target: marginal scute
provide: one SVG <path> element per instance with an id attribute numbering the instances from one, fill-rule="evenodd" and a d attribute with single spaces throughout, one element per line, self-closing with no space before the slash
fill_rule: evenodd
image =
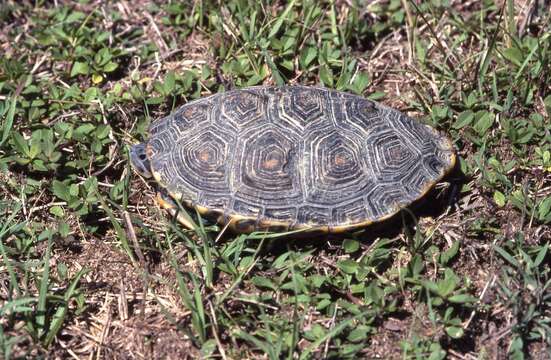
<path id="1" fill-rule="evenodd" d="M 263 212 L 263 207 L 256 204 L 250 203 L 240 200 L 235 199 L 232 204 L 231 211 L 236 214 L 241 215 L 246 217 L 259 218 L 261 213 Z"/>
<path id="2" fill-rule="evenodd" d="M 299 224 L 314 225 L 322 226 L 327 225 L 331 223 L 331 215 L 330 208 L 324 207 L 318 207 L 310 205 L 305 205 L 299 208 L 298 213 Z"/>
<path id="3" fill-rule="evenodd" d="M 340 231 L 357 228 L 387 218 L 422 196 L 454 166 L 455 158 L 451 142 L 429 126 L 420 123 L 393 109 L 358 96 L 323 88 L 296 86 L 255 87 L 218 94 L 191 102 L 152 124 L 146 148 L 154 178 L 172 195 L 223 223 L 230 222 L 233 229 L 240 232 L 249 232 L 253 230 L 307 228 L 323 231 Z"/>
<path id="4" fill-rule="evenodd" d="M 237 232 L 244 233 L 249 233 L 255 230 L 256 225 L 256 221 L 252 219 L 241 219 L 235 221 L 234 228 Z"/>
<path id="5" fill-rule="evenodd" d="M 366 196 L 370 212 L 373 214 L 375 222 L 378 218 L 382 218 L 397 211 L 403 204 L 412 202 L 415 198 L 413 194 L 407 193 L 403 187 L 398 186 L 395 182 L 393 186 L 388 186 L 388 184 L 379 184 L 371 189 Z"/>
<path id="6" fill-rule="evenodd" d="M 347 204 L 337 206 L 333 208 L 332 212 L 333 224 L 336 225 L 343 224 L 358 223 L 364 221 L 368 218 L 369 215 L 367 209 L 366 204 L 362 197 L 358 199 Z"/>
<path id="7" fill-rule="evenodd" d="M 202 191 L 199 199 L 199 203 L 203 204 L 207 208 L 222 212 L 226 209 L 228 209 L 230 205 L 232 200 L 229 194 L 210 192 L 206 191 Z"/>
<path id="8" fill-rule="evenodd" d="M 291 207 L 279 208 L 267 208 L 264 213 L 264 218 L 272 219 L 280 221 L 291 222 L 296 219 L 297 215 L 297 208 L 290 206 Z"/>

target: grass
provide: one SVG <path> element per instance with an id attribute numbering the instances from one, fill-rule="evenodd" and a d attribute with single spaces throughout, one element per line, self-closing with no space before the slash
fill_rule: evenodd
<path id="1" fill-rule="evenodd" d="M 136 5 L 96 1 L 27 3 L 8 1 L 0 5 L 0 225 L 0 357 L 196 358 L 403 358 L 544 358 L 551 350 L 551 282 L 549 244 L 551 237 L 551 13 L 543 2 L 377 1 L 328 1 L 250 2 L 232 0 L 224 2 L 198 1 L 189 4 L 141 2 Z M 235 235 L 196 219 L 196 230 L 184 230 L 153 204 L 154 188 L 133 173 L 128 164 L 128 146 L 146 138 L 149 123 L 187 101 L 234 87 L 283 83 L 316 84 L 360 94 L 404 111 L 450 135 L 460 155 L 459 169 L 412 212 L 406 211 L 394 221 L 340 238 L 290 240 L 261 234 Z"/>

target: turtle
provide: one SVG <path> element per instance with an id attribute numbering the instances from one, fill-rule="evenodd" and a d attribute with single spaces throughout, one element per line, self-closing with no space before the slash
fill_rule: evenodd
<path id="1" fill-rule="evenodd" d="M 214 94 L 188 102 L 150 125 L 148 140 L 130 148 L 130 160 L 138 173 L 153 178 L 160 187 L 156 200 L 188 227 L 192 227 L 188 217 L 178 216 L 175 199 L 190 209 L 196 209 L 201 216 L 228 227 L 239 234 L 257 231 L 284 232 L 295 230 L 337 233 L 358 230 L 391 217 L 423 196 L 455 166 L 456 156 L 451 140 L 431 126 L 422 123 L 393 108 L 351 93 L 316 86 L 286 85 L 282 86 L 254 86 Z"/>

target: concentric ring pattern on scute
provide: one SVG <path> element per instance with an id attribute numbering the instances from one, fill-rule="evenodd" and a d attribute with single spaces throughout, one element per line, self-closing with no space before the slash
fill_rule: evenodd
<path id="1" fill-rule="evenodd" d="M 285 87 L 255 87 L 219 94 L 192 102 L 180 108 L 172 115 L 155 122 L 151 127 L 148 153 L 155 178 L 174 196 L 181 196 L 182 200 L 224 214 L 223 219 L 237 219 L 258 228 L 275 224 L 290 228 L 311 227 L 348 228 L 385 218 L 420 197 L 449 170 L 455 160 L 451 144 L 434 130 L 413 120 L 397 111 L 355 95 L 314 87 L 289 86 Z"/>

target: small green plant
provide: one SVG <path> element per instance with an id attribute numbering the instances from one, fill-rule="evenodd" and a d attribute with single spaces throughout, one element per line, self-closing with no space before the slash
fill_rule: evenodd
<path id="1" fill-rule="evenodd" d="M 414 334 L 410 341 L 402 341 L 401 346 L 403 353 L 403 357 L 409 359 L 420 359 L 441 360 L 446 358 L 447 353 L 438 342 L 433 341 L 429 339 L 423 339 Z"/>
<path id="2" fill-rule="evenodd" d="M 57 274 L 52 273 L 50 262 L 54 232 L 48 229 L 37 235 L 25 233 L 25 223 L 19 223 L 15 221 L 21 209 L 15 206 L 12 211 L 12 215 L 1 224 L 0 233 L 0 253 L 9 275 L 9 289 L 8 298 L 0 308 L 0 314 L 5 321 L 2 326 L 12 327 L 15 321 L 24 319 L 26 332 L 35 341 L 40 343 L 46 348 L 50 346 L 61 329 L 70 311 L 78 313 L 84 310 L 84 299 L 82 293 L 78 290 L 79 281 L 86 272 L 85 268 L 70 277 L 65 264 L 61 263 L 57 265 Z M 4 241 L 10 237 L 25 236 L 33 236 L 33 242 L 46 242 L 46 250 L 43 258 L 35 266 L 27 267 L 22 267 L 12 259 L 25 254 L 18 254 L 9 242 Z M 7 358 L 11 357 L 11 349 L 14 345 L 23 340 L 22 337 L 8 337 L 3 327 L 0 336 L 0 343 L 3 355 Z M 68 287 L 62 291 L 54 291 L 54 283 L 68 281 Z M 76 309 L 70 310 L 70 305 L 73 301 L 77 303 Z M 33 290 L 37 291 L 36 295 Z"/>
<path id="3" fill-rule="evenodd" d="M 514 322 L 511 330 L 513 334 L 509 351 L 511 357 L 521 357 L 526 351 L 526 346 L 531 342 L 542 342 L 549 350 L 551 346 L 551 330 L 546 313 L 551 305 L 551 273 L 548 265 L 549 255 L 549 242 L 539 246 L 524 247 L 524 238 L 522 234 L 518 234 L 513 241 L 506 242 L 504 247 L 496 245 L 494 247 L 496 252 L 505 264 L 500 274 L 499 289 L 500 300 L 507 304 L 513 310 Z"/>

